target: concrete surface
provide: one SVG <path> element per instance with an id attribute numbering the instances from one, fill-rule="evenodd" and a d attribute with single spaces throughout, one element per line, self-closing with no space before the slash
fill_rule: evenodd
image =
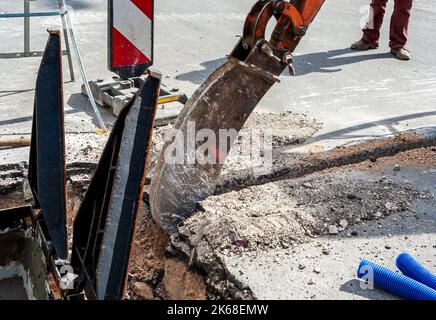
<path id="1" fill-rule="evenodd" d="M 320 150 L 362 139 L 385 136 L 408 129 L 433 127 L 436 119 L 435 103 L 436 99 L 436 59 L 434 53 L 436 46 L 434 30 L 436 6 L 431 0 L 416 0 L 412 15 L 409 46 L 413 55 L 413 61 L 403 62 L 394 59 L 387 53 L 388 17 L 383 28 L 380 50 L 367 52 L 353 52 L 346 48 L 360 36 L 361 7 L 367 5 L 368 0 L 338 0 L 333 3 L 327 2 L 296 53 L 297 78 L 284 74 L 281 83 L 276 85 L 260 103 L 258 110 L 275 112 L 291 110 L 297 113 L 304 113 L 323 122 L 325 127 L 311 140 L 311 146 L 291 148 L 290 152 L 306 151 L 314 146 Z M 156 2 L 155 67 L 163 72 L 166 84 L 191 94 L 208 75 L 222 63 L 237 41 L 235 36 L 241 34 L 245 17 L 254 1 L 250 0 L 197 1 L 191 0 L 180 2 L 161 0 Z M 0 136 L 22 136 L 30 133 L 35 78 L 40 59 L 36 58 L 0 59 L 0 71 L 3 76 L 0 82 Z M 112 75 L 106 67 L 106 0 L 69 0 L 69 4 L 73 10 L 72 18 L 89 79 L 106 78 Z M 76 66 L 77 83 L 70 83 L 66 60 L 64 61 L 67 142 L 71 146 L 79 145 L 82 138 L 102 143 L 107 137 L 95 135 L 95 121 L 88 101 L 80 93 L 80 77 Z M 0 25 L 1 53 L 22 51 L 23 27 L 22 19 L 2 19 Z M 32 50 L 43 50 L 47 37 L 46 28 L 61 27 L 58 17 L 32 18 Z M 28 148 L 12 150 L 0 150 L 0 164 L 27 160 Z M 56 10 L 56 1 L 38 0 L 32 2 L 32 11 Z M 0 12 L 22 12 L 22 1 L 1 1 Z M 100 110 L 109 125 L 114 119 L 109 110 Z M 388 16 L 392 12 L 392 1 L 389 2 Z"/>

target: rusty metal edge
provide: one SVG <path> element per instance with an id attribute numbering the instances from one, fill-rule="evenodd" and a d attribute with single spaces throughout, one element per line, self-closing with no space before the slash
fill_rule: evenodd
<path id="1" fill-rule="evenodd" d="M 47 226 L 49 235 L 59 259 L 68 259 L 66 219 L 66 175 L 65 152 L 64 117 L 63 100 L 62 59 L 60 31 L 56 30 L 49 30 L 49 37 L 40 66 L 36 83 L 34 112 L 32 128 L 32 137 L 29 161 L 29 181 L 34 197 L 34 209 L 41 209 L 39 219 L 44 219 Z"/>

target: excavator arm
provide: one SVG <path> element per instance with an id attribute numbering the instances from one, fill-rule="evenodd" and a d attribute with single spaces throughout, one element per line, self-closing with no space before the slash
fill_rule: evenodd
<path id="1" fill-rule="evenodd" d="M 302 0 L 298 1 L 264 0 L 255 3 L 245 22 L 243 35 L 229 57 L 227 62 L 213 73 L 209 77 L 197 90 L 185 106 L 175 123 L 172 139 L 165 144 L 152 181 L 150 197 L 151 210 L 154 220 L 169 233 L 176 233 L 178 224 L 191 215 L 199 201 L 203 200 L 213 192 L 225 160 L 236 136 L 232 134 L 230 143 L 222 144 L 217 141 L 204 152 L 203 147 L 204 141 L 195 137 L 204 137 L 211 133 L 217 138 L 223 132 L 239 132 L 254 109 L 262 98 L 279 79 L 280 74 L 287 68 L 293 73 L 292 53 L 321 8 L 325 0 Z M 277 23 L 269 40 L 264 39 L 268 23 L 272 19 L 276 19 Z M 175 155 L 183 149 L 182 157 Z"/>

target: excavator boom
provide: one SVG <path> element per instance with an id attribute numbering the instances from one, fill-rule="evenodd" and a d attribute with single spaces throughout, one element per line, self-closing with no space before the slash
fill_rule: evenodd
<path id="1" fill-rule="evenodd" d="M 325 0 L 303 0 L 297 1 L 265 0 L 256 2 L 246 20 L 244 27 L 244 33 L 225 64 L 216 70 L 197 90 L 185 106 L 175 123 L 172 139 L 164 145 L 151 186 L 150 200 L 152 215 L 156 222 L 171 234 L 177 232 L 177 225 L 191 215 L 199 201 L 203 200 L 213 192 L 218 178 L 236 135 L 229 134 L 230 142 L 223 144 L 217 139 L 207 142 L 207 149 L 203 138 L 219 137 L 223 132 L 239 132 L 254 109 L 263 97 L 279 79 L 280 74 L 287 68 L 293 73 L 292 54 L 301 39 L 306 33 L 307 29 L 321 8 Z M 265 38 L 266 29 L 270 19 L 276 19 L 277 23 L 268 42 Z M 182 150 L 182 156 L 176 154 Z"/>

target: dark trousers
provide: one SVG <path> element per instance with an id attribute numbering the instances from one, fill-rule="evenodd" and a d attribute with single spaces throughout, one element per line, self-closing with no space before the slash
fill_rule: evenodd
<path id="1" fill-rule="evenodd" d="M 406 44 L 407 40 L 410 15 L 413 0 L 395 0 L 394 12 L 391 18 L 390 29 L 390 47 L 393 49 L 403 48 Z M 369 22 L 363 30 L 363 40 L 368 43 L 378 43 L 380 36 L 380 29 L 382 25 L 386 9 L 387 0 L 371 0 L 371 6 L 372 10 Z"/>

